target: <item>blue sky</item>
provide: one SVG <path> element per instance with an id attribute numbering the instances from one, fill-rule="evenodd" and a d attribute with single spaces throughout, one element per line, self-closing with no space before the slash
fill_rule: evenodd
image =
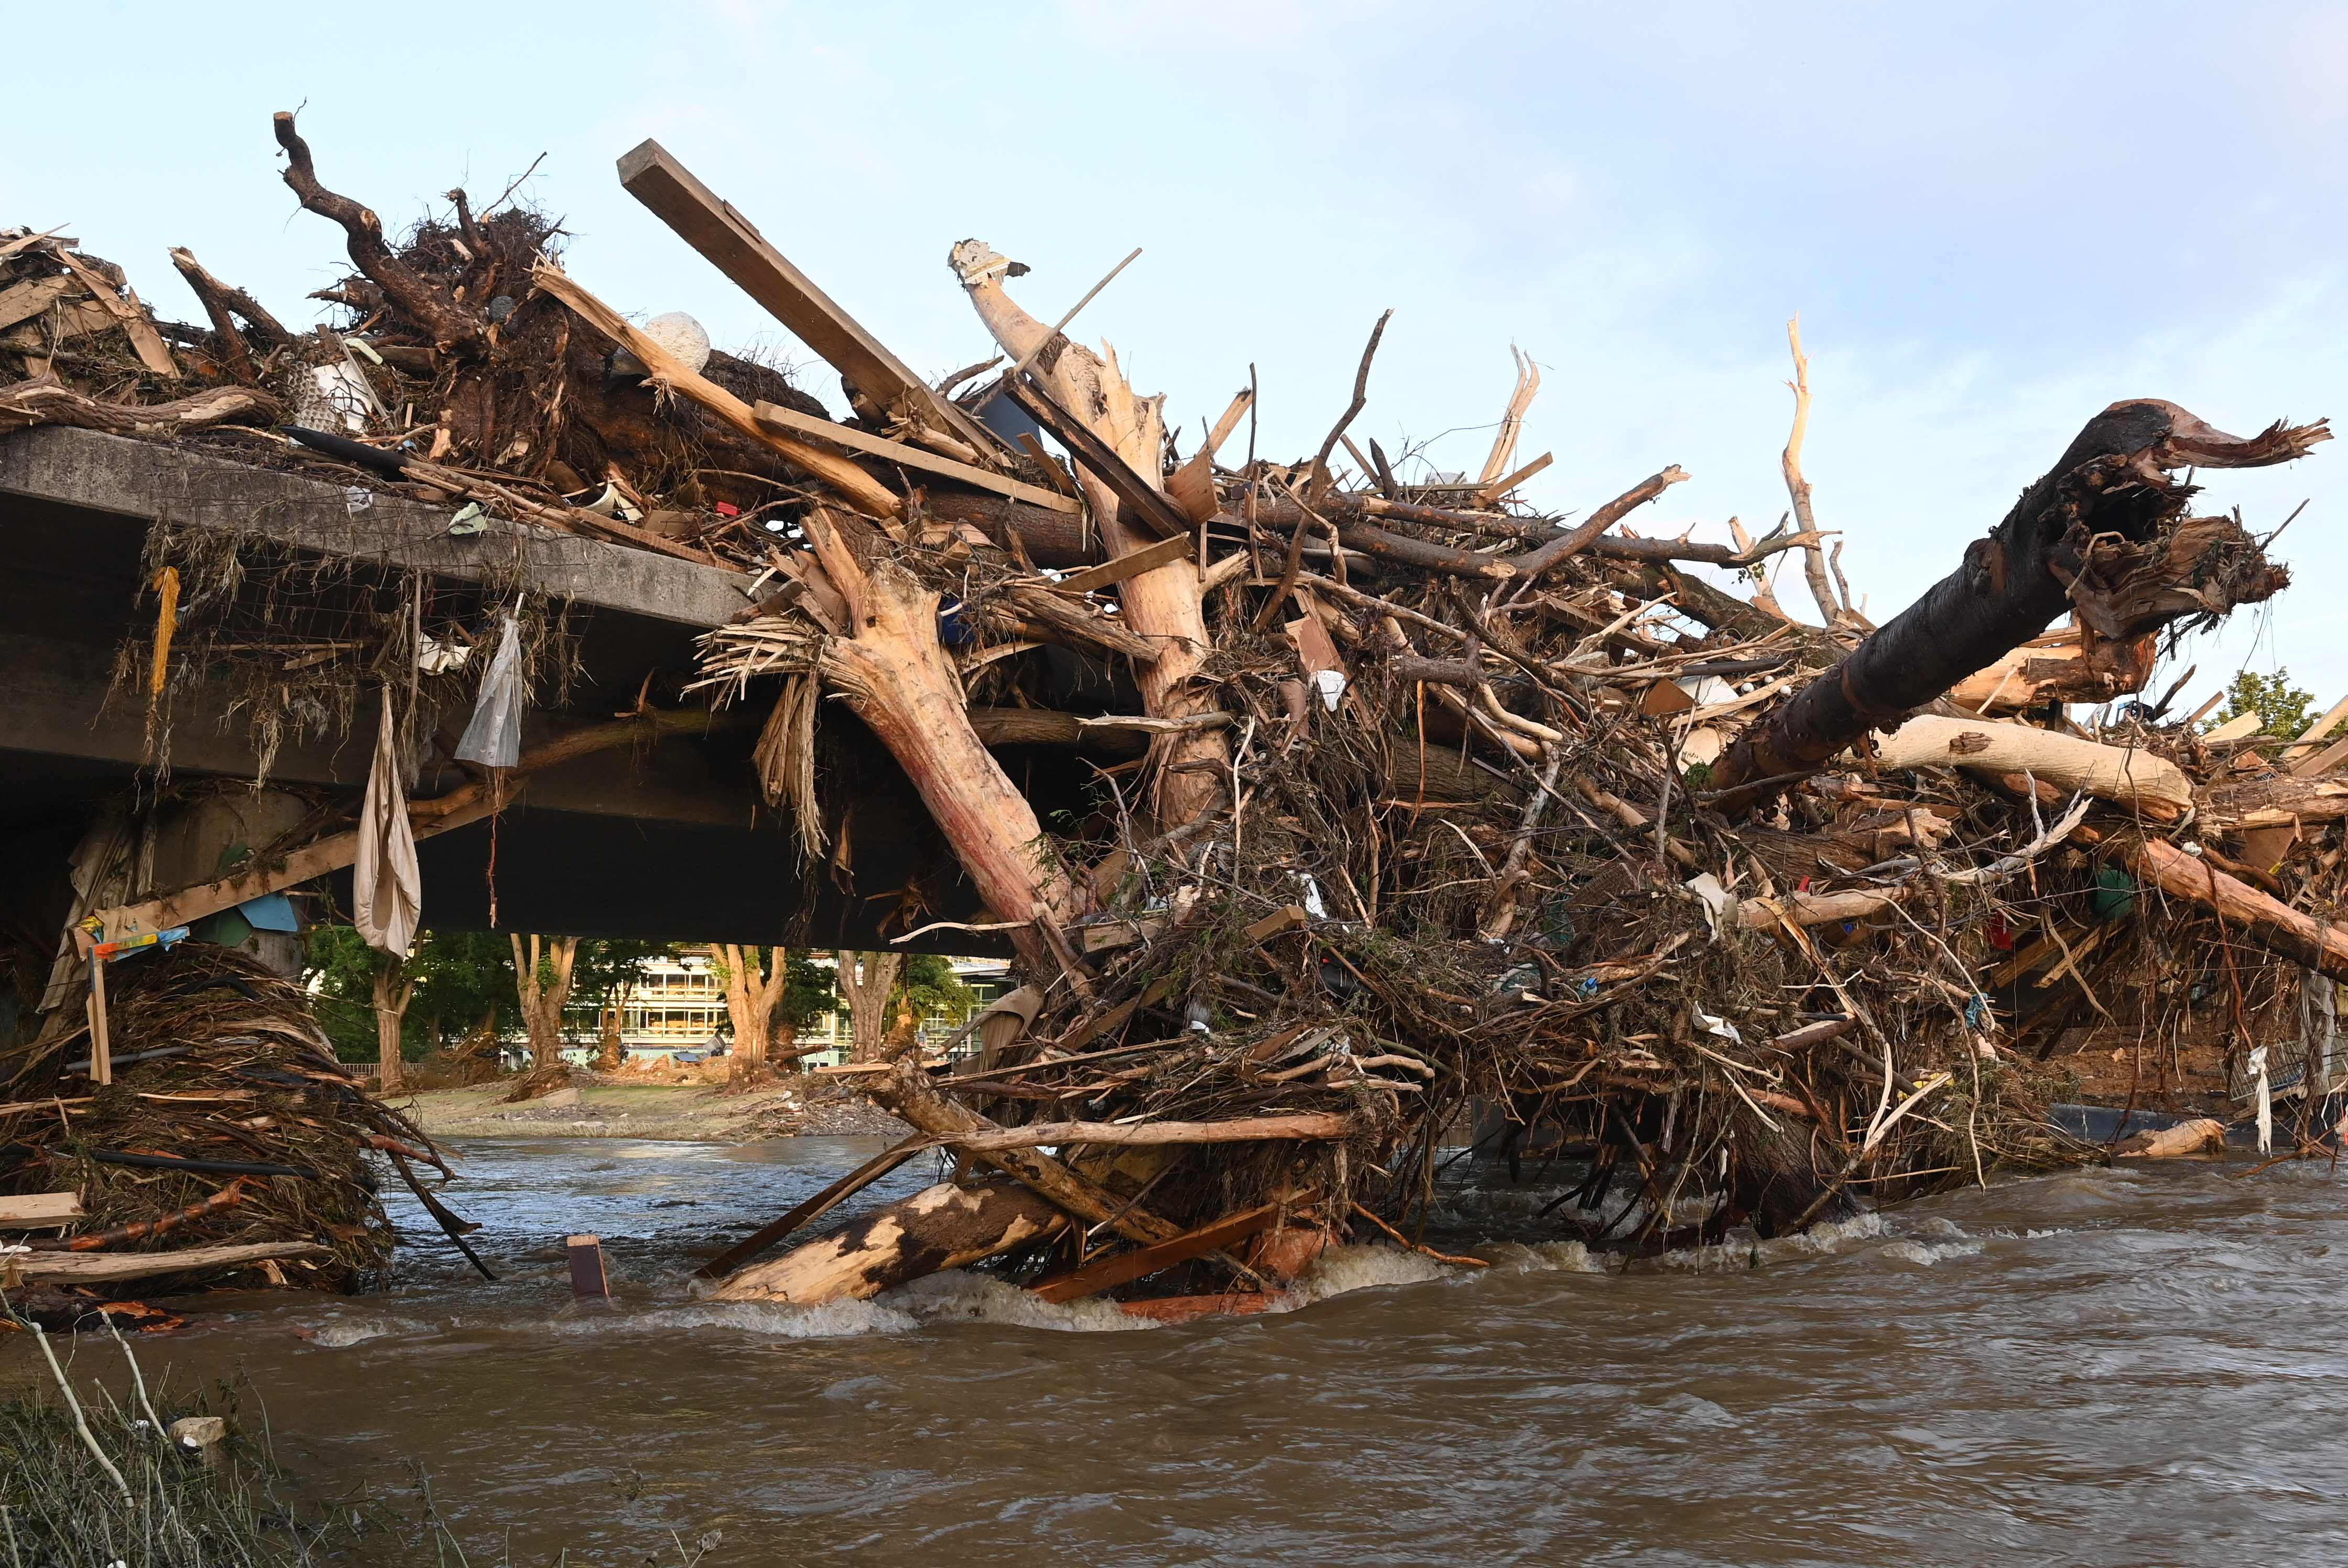
<path id="1" fill-rule="evenodd" d="M 1801 312 L 1817 398 L 1806 466 L 1854 586 L 1881 619 L 1944 573 L 2096 409 L 2123 396 L 2166 396 L 2230 430 L 2348 411 L 2345 8 L 2280 5 L 1618 6 L 1249 3 L 819 5 L 690 0 L 664 6 L 406 4 L 345 27 L 311 5 L 83 5 L 15 16 L 9 159 L 0 164 L 0 223 L 65 224 L 169 313 L 194 314 L 163 253 L 180 243 L 291 317 L 345 265 L 335 229 L 297 209 L 278 178 L 269 113 L 297 106 L 326 183 L 371 204 L 396 229 L 460 181 L 481 201 L 545 151 L 531 197 L 569 220 L 572 272 L 623 311 L 691 310 L 733 347 L 779 330 L 616 186 L 613 160 L 656 136 L 922 372 L 940 375 L 990 348 L 943 263 L 952 242 L 974 234 L 1036 269 L 1017 286 L 1031 310 L 1054 316 L 1136 244 L 1146 253 L 1084 315 L 1078 335 L 1113 339 L 1137 383 L 1193 432 L 1258 367 L 1267 453 L 1309 452 L 1344 404 L 1362 341 L 1381 309 L 1395 307 L 1361 427 L 1389 448 L 1426 439 L 1442 467 L 1475 468 L 1509 387 L 1512 341 L 1544 366 L 1520 453 L 1557 455 L 1528 493 L 1552 508 L 1586 508 L 1673 461 L 1692 473 L 1642 525 L 1772 523 L 1787 505 L 1776 465 L 1790 410 L 1784 322 Z M 2348 440 L 2283 471 L 2212 477 L 2210 498 L 2264 527 L 2312 500 L 2280 547 L 2303 586 L 2188 655 L 2203 675 L 2281 663 L 2328 699 L 2348 687 L 2331 603 L 2347 579 Z M 136 39 L 91 70 L 93 37 Z M 804 381 L 838 407 L 837 382 L 818 365 Z M 1780 596 L 1808 608 L 1794 573 Z"/>

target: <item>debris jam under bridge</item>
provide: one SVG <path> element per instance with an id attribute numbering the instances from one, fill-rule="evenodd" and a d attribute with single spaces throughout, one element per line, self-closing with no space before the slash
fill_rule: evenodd
<path id="1" fill-rule="evenodd" d="M 1420 1246 L 1445 1148 L 1570 1155 L 1585 1178 L 1535 1224 L 1625 1254 L 1810 1225 L 1876 1199 L 2110 1156 L 2053 1125 L 2085 1036 L 2131 1047 L 2130 1107 L 2219 1109 L 2246 1082 L 2311 1145 L 2332 1088 L 2346 743 L 2336 708 L 2301 735 L 2208 727 L 2147 686 L 2165 642 L 2288 586 L 2260 540 L 2180 475 L 2296 460 L 2329 436 L 2322 422 L 2231 436 L 2150 397 L 2096 410 L 1918 603 L 1878 626 L 1854 603 L 1801 469 L 1810 387 L 1797 332 L 1787 523 L 1715 542 L 1641 532 L 1676 466 L 1550 516 L 1519 497 L 1551 459 L 1518 450 L 1540 374 L 1522 359 L 1487 461 L 1468 477 L 1354 434 L 1376 378 L 1381 317 L 1318 449 L 1278 461 L 1257 451 L 1254 389 L 1241 389 L 1186 454 L 1158 398 L 1014 296 L 1025 267 L 972 239 L 944 258 L 998 353 L 930 385 L 654 142 L 620 160 L 620 180 L 654 214 L 839 373 L 851 420 L 675 315 L 639 325 L 565 272 L 551 221 L 502 198 L 388 237 L 373 210 L 327 186 L 289 114 L 276 117 L 287 186 L 347 241 L 339 325 L 300 333 L 183 250 L 170 253 L 204 324 L 160 319 L 118 268 L 57 233 L 0 233 L 0 583 L 14 1030 L 0 1046 L 0 1194 L 78 1193 L 84 1212 L 9 1265 L 29 1280 L 379 1276 L 388 1244 L 367 1173 L 386 1162 L 421 1191 L 435 1151 L 327 1055 L 264 929 L 232 945 L 204 923 L 324 880 L 373 942 L 399 951 L 426 907 L 438 925 L 1014 954 L 1021 986 L 971 1023 L 975 1055 L 943 1069 L 901 1030 L 858 1080 L 912 1136 L 712 1265 L 721 1296 L 818 1303 L 981 1262 L 1055 1301 L 1107 1291 L 1159 1314 L 1261 1307 L 1335 1237 Z M 825 1213 L 927 1150 L 958 1154 L 953 1179 L 842 1226 Z M 1770 571 L 1797 561 L 1811 618 L 1780 603 Z M 123 1181 L 134 1137 L 170 1181 Z"/>

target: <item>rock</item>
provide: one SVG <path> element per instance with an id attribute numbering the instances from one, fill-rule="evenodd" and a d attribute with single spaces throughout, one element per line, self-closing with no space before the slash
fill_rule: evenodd
<path id="1" fill-rule="evenodd" d="M 225 1418 L 216 1416 L 185 1417 L 172 1422 L 168 1429 L 168 1436 L 174 1445 L 192 1452 L 209 1450 L 223 1441 L 226 1435 Z"/>

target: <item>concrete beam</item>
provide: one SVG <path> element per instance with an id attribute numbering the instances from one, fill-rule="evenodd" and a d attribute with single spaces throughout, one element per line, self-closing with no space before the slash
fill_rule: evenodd
<path id="1" fill-rule="evenodd" d="M 45 427 L 0 437 L 0 494 L 128 517 L 248 533 L 324 554 L 419 569 L 469 584 L 521 583 L 537 591 L 584 605 L 700 628 L 718 624 L 746 604 L 747 575 L 640 550 L 493 519 L 482 533 L 450 539 L 446 530 L 455 510 L 296 473 L 254 467 L 204 450 L 59 427 Z M 256 450 L 274 450 L 254 437 Z"/>

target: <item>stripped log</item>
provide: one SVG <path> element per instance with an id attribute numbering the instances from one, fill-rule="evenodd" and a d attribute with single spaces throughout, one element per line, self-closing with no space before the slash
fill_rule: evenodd
<path id="1" fill-rule="evenodd" d="M 933 1185 L 920 1193 L 857 1219 L 772 1261 L 745 1269 L 718 1284 L 712 1296 L 724 1301 L 778 1301 L 811 1306 L 834 1300 L 863 1300 L 926 1274 L 962 1266 L 1058 1233 L 1067 1226 L 1067 1215 L 1038 1195 L 1012 1182 L 965 1188 L 949 1182 Z"/>
<path id="2" fill-rule="evenodd" d="M 2147 838 L 2130 857 L 2139 873 L 2171 895 L 2188 899 L 2215 910 L 2225 923 L 2261 946 L 2334 979 L 2348 979 L 2348 931 L 2301 913 L 2167 841 Z"/>
<path id="3" fill-rule="evenodd" d="M 2108 745 L 2027 726 L 1927 715 L 1912 718 L 1877 743 L 1875 761 L 1879 768 L 1900 769 L 1941 766 L 1962 767 L 1997 776 L 2024 773 L 2066 792 L 2081 792 L 2173 821 L 2193 804 L 2192 780 L 2175 764 L 2146 749 Z"/>
<path id="4" fill-rule="evenodd" d="M 1004 351 L 1022 362 L 1033 357 L 1033 374 L 1060 405 L 1079 414 L 1087 428 L 1140 478 L 1162 489 L 1163 397 L 1137 397 L 1110 348 L 1098 355 L 1056 334 L 1015 303 L 1002 286 L 1012 264 L 982 242 L 967 239 L 954 246 L 949 259 L 981 319 Z M 1215 707 L 1214 697 L 1193 680 L 1210 650 L 1199 572 L 1189 561 L 1173 561 L 1117 584 L 1125 620 L 1135 632 L 1159 642 L 1159 657 L 1137 674 L 1147 707 L 1154 717 L 1183 717 Z M 1153 798 L 1161 820 L 1170 825 L 1186 821 L 1209 808 L 1220 793 L 1219 774 L 1229 766 L 1229 741 L 1220 731 L 1197 731 L 1163 741 Z M 1151 545 L 1159 535 L 1124 514 L 1116 489 L 1087 469 L 1079 477 L 1109 561 Z"/>
<path id="5" fill-rule="evenodd" d="M 1343 1140 L 1359 1130 L 1354 1117 L 1342 1113 L 1296 1113 L 1204 1122 L 1188 1121 L 1112 1123 L 1075 1121 L 1034 1123 L 1014 1128 L 940 1136 L 939 1142 L 973 1153 L 1074 1144 L 1152 1146 L 1285 1140 Z"/>
<path id="6" fill-rule="evenodd" d="M 88 1284 L 169 1275 L 211 1273 L 269 1261 L 332 1258 L 334 1249 L 313 1242 L 268 1242 L 179 1249 L 175 1251 L 129 1253 L 45 1252 L 14 1254 L 0 1264 L 0 1274 L 17 1273 L 25 1281 Z"/>

